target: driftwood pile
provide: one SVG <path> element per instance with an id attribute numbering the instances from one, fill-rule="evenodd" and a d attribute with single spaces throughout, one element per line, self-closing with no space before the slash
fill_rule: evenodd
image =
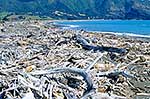
<path id="1" fill-rule="evenodd" d="M 55 27 L 51 24 L 47 24 L 47 22 L 41 21 L 23 21 L 19 22 L 10 22 L 0 23 L 0 99 L 130 99 L 134 98 L 139 99 L 145 98 L 150 98 L 150 39 L 140 39 L 129 37 L 118 36 L 111 34 L 91 33 L 83 31 L 63 30 Z"/>

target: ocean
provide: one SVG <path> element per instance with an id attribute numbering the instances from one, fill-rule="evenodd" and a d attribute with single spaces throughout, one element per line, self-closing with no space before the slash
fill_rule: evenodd
<path id="1" fill-rule="evenodd" d="M 78 30 L 82 29 L 86 31 L 91 31 L 107 33 L 112 33 L 120 35 L 124 35 L 135 36 L 147 37 L 150 38 L 150 20 L 80 20 L 76 21 L 57 21 L 54 23 L 61 25 L 63 29 L 73 29 Z"/>

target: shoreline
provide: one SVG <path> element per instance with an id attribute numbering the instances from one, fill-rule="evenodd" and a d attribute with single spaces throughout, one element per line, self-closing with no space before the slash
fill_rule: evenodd
<path id="1" fill-rule="evenodd" d="M 146 39 L 150 38 L 150 35 L 139 34 L 130 32 L 113 32 L 109 31 L 111 32 L 105 31 L 96 31 L 84 30 L 88 32 L 103 33 L 108 33 L 118 35 L 126 36 L 133 37 L 142 38 L 146 38 Z M 69 29 L 68 30 L 70 29 L 75 30 L 82 30 L 83 29 L 83 30 L 85 29 L 81 27 L 77 25 L 68 25 L 62 24 L 60 23 L 60 24 L 56 22 L 77 22 L 80 21 L 78 22 L 83 21 L 94 21 L 92 20 L 56 20 L 58 21 L 54 21 L 54 23 L 57 27 L 57 24 L 59 28 L 59 24 L 62 29 L 67 29 L 65 30 Z M 116 21 L 123 21 L 121 20 L 113 20 Z M 96 21 L 100 21 L 98 20 L 93 20 Z M 110 21 L 108 20 L 103 20 L 106 21 Z M 130 20 L 125 20 L 128 21 Z M 133 21 L 135 21 L 134 19 Z"/>
<path id="2" fill-rule="evenodd" d="M 108 32 L 96 31 L 92 31 L 84 30 L 87 32 L 92 33 L 96 33 L 107 34 L 119 36 L 123 37 L 127 37 L 132 39 L 132 38 L 136 39 L 140 39 L 143 40 L 141 39 L 148 41 L 150 41 L 150 35 L 140 35 L 131 33 L 127 33 L 115 32 Z M 63 30 L 71 30 L 78 31 L 82 30 L 85 31 L 82 29 L 70 29 L 68 28 L 70 27 L 66 27 L 69 29 L 62 29 Z M 64 26 L 60 27 L 63 28 L 63 27 Z M 59 27 L 58 26 L 58 28 L 59 28 Z"/>
<path id="3" fill-rule="evenodd" d="M 56 28 L 58 28 L 65 31 L 67 30 L 70 31 L 68 30 L 73 31 L 71 30 L 75 31 L 79 31 L 82 30 L 89 33 L 101 34 L 105 34 L 114 35 L 127 38 L 136 39 L 148 41 L 150 41 L 150 35 L 140 35 L 131 33 L 127 33 L 123 34 L 125 33 L 115 32 L 109 32 L 95 31 L 89 31 L 82 29 L 70 29 L 70 27 L 69 26 L 64 29 L 63 25 L 61 26 L 57 25 L 55 26 L 59 26 Z M 69 29 L 66 29 L 67 28 Z"/>
<path id="4" fill-rule="evenodd" d="M 107 32 L 93 31 L 89 31 L 87 32 L 100 33 L 104 34 L 108 34 L 112 35 L 110 34 L 115 35 L 128 38 L 134 39 L 138 39 L 148 41 L 150 41 L 150 35 L 147 36 L 134 34 L 130 33 L 125 33 L 127 34 L 116 32 Z"/>

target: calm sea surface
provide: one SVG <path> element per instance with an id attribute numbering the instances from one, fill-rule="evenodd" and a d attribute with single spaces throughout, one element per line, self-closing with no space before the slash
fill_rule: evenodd
<path id="1" fill-rule="evenodd" d="M 83 29 L 87 31 L 95 31 L 99 32 L 97 31 L 104 32 L 115 32 L 116 34 L 133 35 L 141 36 L 150 37 L 150 20 L 84 20 L 82 21 L 64 21 L 56 22 L 56 24 L 58 24 L 62 25 L 64 29 Z"/>

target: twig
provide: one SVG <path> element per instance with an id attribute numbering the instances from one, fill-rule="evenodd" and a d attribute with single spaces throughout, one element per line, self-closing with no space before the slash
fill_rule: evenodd
<path id="1" fill-rule="evenodd" d="M 50 85 L 50 91 L 49 89 L 50 93 L 49 92 L 50 99 L 54 99 L 52 98 L 53 86 L 53 85 Z"/>
<path id="2" fill-rule="evenodd" d="M 88 73 L 93 66 L 97 63 L 97 60 L 98 62 L 100 58 L 101 59 L 103 57 L 104 53 L 102 53 L 101 55 L 100 53 L 100 57 L 99 55 L 90 66 L 88 66 L 86 70 L 85 69 L 86 73 Z"/>

